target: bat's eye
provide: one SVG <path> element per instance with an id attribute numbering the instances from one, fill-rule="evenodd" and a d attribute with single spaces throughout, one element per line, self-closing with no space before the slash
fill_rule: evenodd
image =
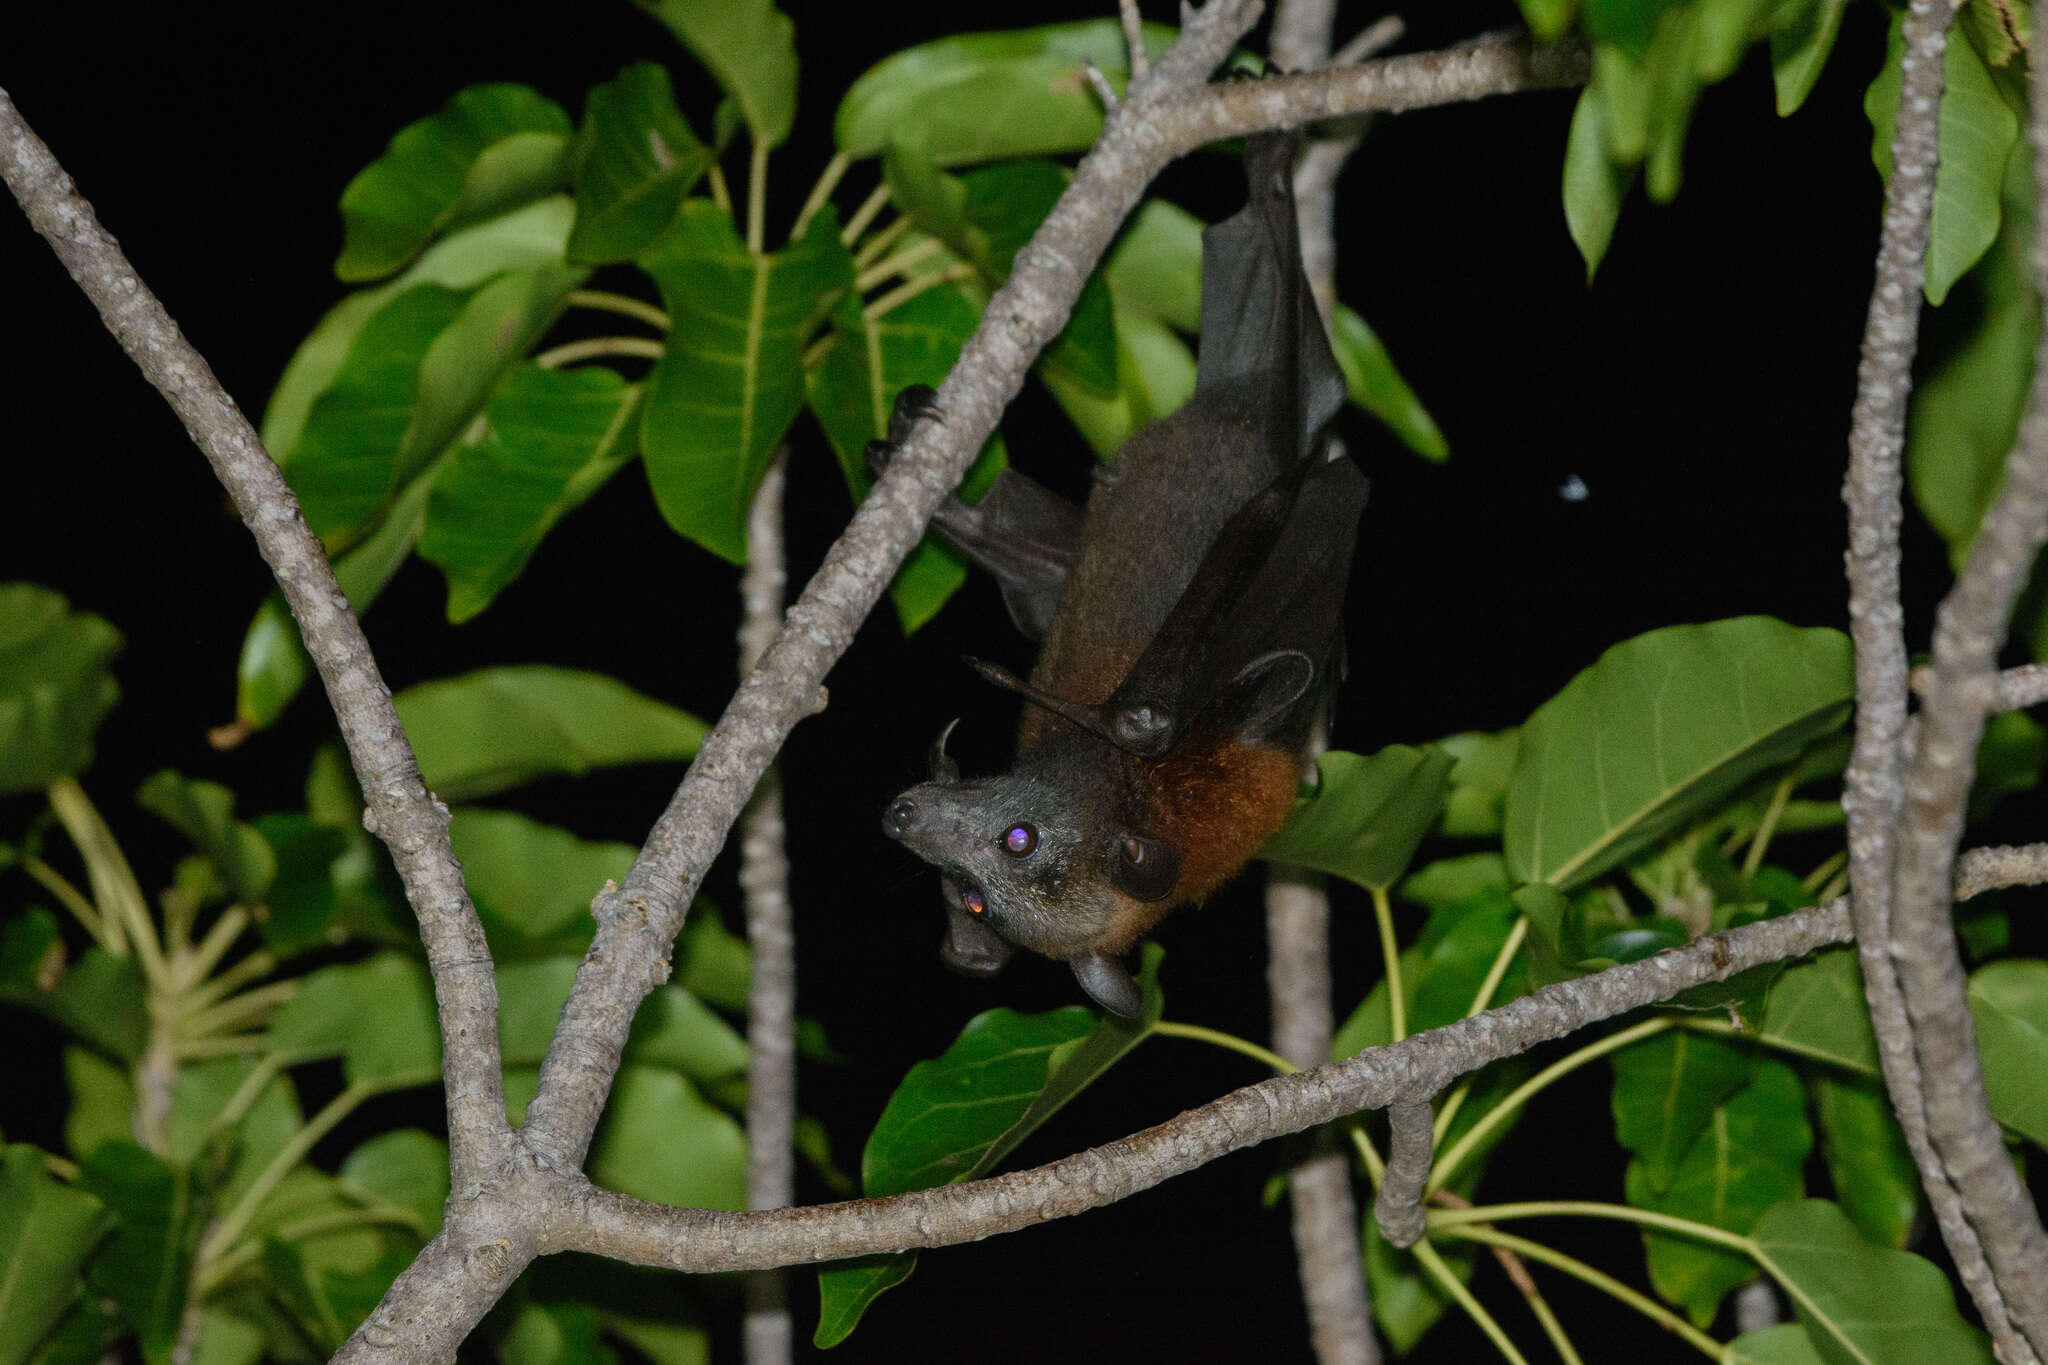
<path id="1" fill-rule="evenodd" d="M 1034 851 L 1038 843 L 1038 833 L 1033 825 L 1021 821 L 1007 830 L 1003 837 L 1002 845 L 1005 852 L 1016 859 L 1026 857 Z"/>

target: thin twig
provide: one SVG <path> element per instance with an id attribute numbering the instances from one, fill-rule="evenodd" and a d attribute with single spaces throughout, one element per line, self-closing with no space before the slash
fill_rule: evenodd
<path id="1" fill-rule="evenodd" d="M 1395 1105 L 1388 1112 L 1390 1135 L 1386 1168 L 1373 1209 L 1382 1234 L 1391 1245 L 1404 1249 L 1413 1245 L 1423 1234 L 1425 1222 L 1422 1197 L 1429 1175 L 1434 1142 L 1434 1125 L 1430 1106 L 1427 1100 Z"/>
<path id="2" fill-rule="evenodd" d="M 45 145 L 28 129 L 7 93 L 0 91 L 0 174 L 145 377 L 169 402 L 233 499 L 284 593 L 332 703 L 366 802 L 365 825 L 385 841 L 419 922 L 439 1006 L 455 1190 L 466 1195 L 512 1148 L 497 1039 L 497 996 L 488 945 L 449 846 L 447 812 L 427 791 L 367 642 L 281 473 L 238 408 L 135 271 Z"/>
<path id="3" fill-rule="evenodd" d="M 1142 21 L 1136 0 L 1119 0 L 1119 14 L 1126 45 L 1131 84 L 1135 83 L 1149 75 L 1150 62 L 1143 35 Z"/>

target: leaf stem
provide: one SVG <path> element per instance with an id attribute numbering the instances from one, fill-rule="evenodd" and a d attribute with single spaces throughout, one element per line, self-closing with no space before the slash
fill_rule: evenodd
<path id="1" fill-rule="evenodd" d="M 1237 1053 L 1259 1062 L 1279 1074 L 1295 1074 L 1299 1069 L 1281 1056 L 1258 1044 L 1242 1037 L 1204 1026 L 1163 1020 L 1152 1025 L 1153 1034 L 1203 1042 Z"/>
<path id="2" fill-rule="evenodd" d="M 909 267 L 944 249 L 944 243 L 938 239 L 929 237 L 860 272 L 855 281 L 855 291 L 864 292 L 894 275 L 907 272 Z"/>
<path id="3" fill-rule="evenodd" d="M 749 162 L 746 239 L 749 253 L 759 257 L 764 251 L 767 164 L 770 148 L 766 142 L 757 137 L 752 141 Z"/>
<path id="4" fill-rule="evenodd" d="M 1781 817 L 1793 793 L 1797 777 L 1796 773 L 1788 773 L 1779 783 L 1752 839 L 1741 870 L 1745 878 L 1754 877 L 1760 867 L 1776 825 Z"/>
<path id="5" fill-rule="evenodd" d="M 1407 1038 L 1405 994 L 1400 971 L 1398 946 L 1395 937 L 1390 900 L 1384 888 L 1374 887 L 1371 892 L 1380 945 L 1383 956 L 1390 1012 L 1391 1042 L 1398 1043 Z"/>
<path id="6" fill-rule="evenodd" d="M 23 870 L 46 889 L 75 917 L 96 942 L 111 952 L 125 957 L 124 947 L 117 926 L 104 921 L 89 899 L 56 869 L 40 858 L 23 852 L 18 861 Z"/>
<path id="7" fill-rule="evenodd" d="M 849 153 L 840 150 L 827 164 L 804 201 L 790 232 L 790 239 L 794 241 L 802 237 L 816 213 L 823 207 L 851 164 Z"/>
<path id="8" fill-rule="evenodd" d="M 1822 862 L 1802 881 L 1802 887 L 1811 894 L 1824 884 L 1846 865 L 1848 858 L 1847 848 L 1837 851 Z"/>
<path id="9" fill-rule="evenodd" d="M 533 363 L 543 368 L 556 368 L 580 361 L 606 356 L 628 357 L 658 360 L 663 356 L 665 349 L 662 343 L 650 339 L 624 336 L 610 336 L 593 338 L 563 344 L 533 356 Z"/>
<path id="10" fill-rule="evenodd" d="M 166 966 L 143 893 L 113 834 L 78 782 L 67 777 L 52 783 L 46 792 L 51 805 L 85 862 L 96 903 L 108 922 L 119 922 L 127 938 L 132 939 L 135 959 L 147 983 L 154 988 L 161 988 L 166 980 Z"/>
<path id="11" fill-rule="evenodd" d="M 1481 1225 L 1443 1227 L 1442 1231 L 1449 1235 L 1509 1250 L 1529 1260 L 1541 1262 L 1606 1293 L 1654 1321 L 1718 1363 L 1722 1356 L 1723 1345 L 1662 1305 L 1594 1267 L 1543 1244 Z"/>
<path id="12" fill-rule="evenodd" d="M 1490 1340 L 1505 1359 L 1513 1365 L 1528 1365 L 1527 1361 L 1498 1324 L 1475 1299 L 1469 1290 L 1443 1262 L 1428 1240 L 1424 1239 L 1414 1244 L 1409 1250 L 1443 1291 L 1458 1304 Z"/>
<path id="13" fill-rule="evenodd" d="M 1528 918 L 1518 915 L 1479 988 L 1465 1017 L 1475 1017 L 1491 1006 L 1495 995 L 1515 955 L 1525 941 L 1528 929 Z M 1434 1139 L 1437 1146 L 1441 1147 L 1458 1112 L 1469 1095 L 1473 1077 L 1466 1075 L 1436 1113 Z"/>
<path id="14" fill-rule="evenodd" d="M 898 217 L 876 232 L 853 257 L 857 270 L 864 270 L 891 248 L 894 244 L 911 231 L 914 225 L 910 216 L 906 214 Z"/>
<path id="15" fill-rule="evenodd" d="M 190 954 L 175 962 L 172 984 L 173 990 L 188 991 L 202 983 L 249 922 L 248 912 L 238 905 L 227 907 L 196 948 Z M 270 956 L 266 954 L 252 954 L 250 958 Z"/>
<path id="16" fill-rule="evenodd" d="M 291 999 L 300 986 L 298 980 L 287 980 L 256 987 L 218 1003 L 183 1014 L 178 1023 L 178 1039 L 182 1042 L 191 1042 L 234 1031 L 253 1022 L 275 1006 Z"/>
<path id="17" fill-rule="evenodd" d="M 885 180 L 876 187 L 858 207 L 841 232 L 842 243 L 851 247 L 890 199 L 890 188 Z"/>
<path id="18" fill-rule="evenodd" d="M 1450 1231 L 1464 1226 L 1546 1216 L 1582 1216 L 1628 1222 L 1711 1243 L 1751 1258 L 1767 1269 L 1759 1248 L 1752 1239 L 1714 1226 L 1631 1206 L 1591 1201 L 1527 1201 L 1487 1206 L 1476 1205 L 1468 1209 L 1434 1210 L 1427 1216 L 1432 1231 Z"/>
<path id="19" fill-rule="evenodd" d="M 380 1207 L 343 1209 L 315 1215 L 278 1227 L 276 1240 L 294 1245 L 329 1233 L 363 1226 L 396 1225 L 423 1232 L 421 1221 L 417 1214 L 394 1205 Z M 195 1277 L 195 1297 L 203 1298 L 219 1288 L 258 1259 L 264 1250 L 263 1242 L 251 1240 L 243 1242 L 207 1266 L 201 1275 Z"/>
<path id="20" fill-rule="evenodd" d="M 209 1138 L 224 1132 L 240 1123 L 262 1092 L 290 1063 L 290 1056 L 283 1052 L 271 1052 L 256 1063 L 207 1126 L 206 1133 Z"/>
<path id="21" fill-rule="evenodd" d="M 665 332 L 672 328 L 672 318 L 659 308 L 642 300 L 610 291 L 587 289 L 569 291 L 565 298 L 568 305 L 604 311 L 633 318 Z"/>
<path id="22" fill-rule="evenodd" d="M 360 1104 L 394 1085 L 385 1081 L 362 1081 L 350 1084 L 290 1138 L 239 1197 L 233 1208 L 217 1222 L 201 1250 L 196 1275 L 203 1282 L 209 1275 L 210 1267 L 222 1260 L 235 1241 L 243 1235 L 263 1203 L 295 1165 L 302 1161 L 318 1142 Z"/>
<path id="23" fill-rule="evenodd" d="M 714 160 L 707 169 L 706 178 L 715 206 L 730 219 L 732 212 L 732 202 L 722 167 Z"/>
<path id="24" fill-rule="evenodd" d="M 875 321 L 929 289 L 973 275 L 973 267 L 963 263 L 907 283 L 882 295 L 862 309 L 864 321 Z"/>
<path id="25" fill-rule="evenodd" d="M 1608 1053 L 1676 1026 L 1677 1020 L 1665 1014 L 1616 1032 L 1574 1051 L 1524 1082 L 1484 1115 L 1447 1151 L 1440 1155 L 1425 1190 L 1430 1194 L 1444 1186 L 1485 1138 L 1531 1097 L 1566 1074 Z"/>

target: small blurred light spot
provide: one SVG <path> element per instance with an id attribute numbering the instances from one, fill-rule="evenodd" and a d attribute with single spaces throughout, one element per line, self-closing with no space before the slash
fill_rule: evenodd
<path id="1" fill-rule="evenodd" d="M 1589 495 L 1589 490 L 1583 479 L 1577 473 L 1569 474 L 1557 490 L 1557 495 L 1566 502 L 1579 503 L 1586 501 Z"/>

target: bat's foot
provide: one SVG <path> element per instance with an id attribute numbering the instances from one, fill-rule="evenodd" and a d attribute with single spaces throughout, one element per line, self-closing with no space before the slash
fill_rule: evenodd
<path id="1" fill-rule="evenodd" d="M 869 442 L 865 450 L 865 458 L 872 473 L 877 477 L 883 473 L 898 447 L 909 438 L 918 423 L 924 421 L 942 422 L 944 413 L 937 401 L 936 391 L 924 384 L 905 387 L 898 395 L 893 406 L 886 438 Z"/>

